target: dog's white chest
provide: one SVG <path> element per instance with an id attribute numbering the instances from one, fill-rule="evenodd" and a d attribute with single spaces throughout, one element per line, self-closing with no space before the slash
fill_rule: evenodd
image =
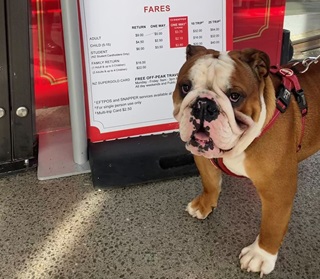
<path id="1" fill-rule="evenodd" d="M 246 172 L 244 164 L 245 160 L 245 154 L 243 151 L 242 153 L 236 156 L 229 158 L 224 158 L 223 161 L 224 165 L 232 172 L 237 175 L 241 176 L 248 177 L 247 173 Z"/>

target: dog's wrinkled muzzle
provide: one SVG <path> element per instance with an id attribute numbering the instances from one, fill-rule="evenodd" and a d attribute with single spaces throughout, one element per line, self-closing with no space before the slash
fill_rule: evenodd
<path id="1" fill-rule="evenodd" d="M 210 122 L 217 119 L 218 116 L 220 112 L 215 101 L 207 98 L 198 98 L 194 104 L 192 105 L 192 109 L 191 114 L 197 119 L 199 119 L 201 124 L 205 121 Z"/>
<path id="2" fill-rule="evenodd" d="M 186 149 L 196 155 L 201 155 L 210 158 L 217 158 L 222 156 L 227 151 L 231 150 L 238 141 L 242 131 L 239 130 L 237 125 L 233 125 L 230 123 L 235 122 L 235 116 L 232 107 L 227 106 L 222 102 L 218 103 L 217 98 L 205 92 L 205 93 L 200 94 L 188 105 L 184 107 L 182 117 L 180 123 L 180 135 L 182 140 L 186 142 Z M 227 104 L 231 105 L 228 100 Z"/>

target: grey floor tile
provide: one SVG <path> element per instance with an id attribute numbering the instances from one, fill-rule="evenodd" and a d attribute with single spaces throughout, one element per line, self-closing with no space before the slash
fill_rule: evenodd
<path id="1" fill-rule="evenodd" d="M 0 178 L 0 278 L 77 278 L 174 279 L 202 279 L 259 278 L 258 274 L 251 274 L 240 270 L 238 256 L 241 249 L 252 242 L 257 235 L 260 219 L 260 202 L 250 181 L 245 179 L 224 177 L 223 189 L 217 210 L 205 220 L 200 221 L 190 217 L 184 210 L 187 203 L 201 191 L 200 179 L 196 177 L 153 183 L 127 188 L 98 191 L 93 188 L 90 175 L 85 175 L 48 181 L 37 181 L 35 170 L 26 173 Z M 296 197 L 293 214 L 288 233 L 281 250 L 275 271 L 265 278 L 271 279 L 292 278 L 319 278 L 320 264 L 320 196 L 319 177 L 320 155 L 315 155 L 300 165 L 299 178 L 299 193 Z"/>

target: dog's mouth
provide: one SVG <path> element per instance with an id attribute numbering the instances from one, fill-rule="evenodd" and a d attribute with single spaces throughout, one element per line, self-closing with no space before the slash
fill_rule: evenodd
<path id="1" fill-rule="evenodd" d="M 190 141 L 189 143 L 193 146 L 198 148 L 198 151 L 202 151 L 203 152 L 207 151 L 212 150 L 215 148 L 215 145 L 212 139 L 207 131 L 206 132 L 204 128 L 196 132 L 191 136 Z M 223 149 L 219 148 L 221 154 L 221 152 L 223 153 L 231 151 L 234 148 L 227 149 Z"/>
<path id="2" fill-rule="evenodd" d="M 194 126 L 194 130 L 190 136 L 189 145 L 197 149 L 197 152 L 201 154 L 215 150 L 217 150 L 214 153 L 218 152 L 219 156 L 228 152 L 232 151 L 235 146 L 237 141 L 240 139 L 242 134 L 249 128 L 249 124 L 246 118 L 241 113 L 236 115 L 235 120 L 238 127 L 239 131 L 241 131 L 238 138 L 235 142 L 227 144 L 221 145 L 217 145 L 214 141 L 214 136 L 210 134 L 210 130 L 209 126 L 204 126 L 203 123 L 197 125 L 197 121 L 193 121 Z"/>
<path id="3" fill-rule="evenodd" d="M 202 127 L 196 131 L 193 132 L 190 139 L 190 144 L 195 147 L 200 147 L 204 149 L 205 150 L 213 149 L 214 148 L 214 144 L 209 132 L 203 127 Z"/>

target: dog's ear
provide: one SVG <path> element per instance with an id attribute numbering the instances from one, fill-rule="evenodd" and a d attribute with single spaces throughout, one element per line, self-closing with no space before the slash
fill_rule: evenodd
<path id="1" fill-rule="evenodd" d="M 193 56 L 197 54 L 204 54 L 208 51 L 207 50 L 206 48 L 202 46 L 198 46 L 189 44 L 186 48 L 186 60 L 190 59 Z"/>
<path id="2" fill-rule="evenodd" d="M 270 67 L 270 59 L 268 55 L 264 52 L 256 49 L 250 48 L 245 48 L 247 49 L 243 49 L 240 53 L 240 59 L 250 65 L 250 66 L 256 74 L 257 74 L 259 78 L 268 76 Z"/>
<path id="3" fill-rule="evenodd" d="M 221 52 L 212 49 L 208 49 L 202 46 L 195 45 L 191 45 L 189 44 L 186 48 L 186 60 L 187 60 L 196 55 L 202 55 L 211 54 L 214 56 L 212 57 L 218 58 L 220 53 Z"/>

